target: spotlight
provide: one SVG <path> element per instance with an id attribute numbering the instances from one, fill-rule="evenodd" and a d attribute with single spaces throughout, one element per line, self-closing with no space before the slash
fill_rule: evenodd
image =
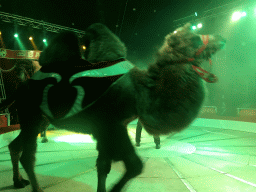
<path id="1" fill-rule="evenodd" d="M 202 23 L 199 23 L 197 26 L 197 28 L 202 28 Z"/>
<path id="2" fill-rule="evenodd" d="M 17 32 L 16 34 L 15 32 L 14 37 L 16 37 L 17 39 L 18 36 Z"/>
<path id="3" fill-rule="evenodd" d="M 83 50 L 86 50 L 86 46 L 82 46 Z"/>
<path id="4" fill-rule="evenodd" d="M 48 46 L 47 39 L 45 37 L 43 40 L 45 46 Z"/>
<path id="5" fill-rule="evenodd" d="M 0 30 L 0 36 L 2 34 Z"/>
<path id="6" fill-rule="evenodd" d="M 32 42 L 33 38 L 34 37 L 29 37 L 29 41 L 30 39 Z"/>
<path id="7" fill-rule="evenodd" d="M 238 21 L 241 17 L 245 17 L 246 16 L 246 12 L 234 12 L 232 16 L 232 21 Z"/>
<path id="8" fill-rule="evenodd" d="M 176 31 L 174 31 L 174 34 L 178 32 Z"/>
<path id="9" fill-rule="evenodd" d="M 192 29 L 195 30 L 196 28 L 196 26 L 192 26 Z"/>

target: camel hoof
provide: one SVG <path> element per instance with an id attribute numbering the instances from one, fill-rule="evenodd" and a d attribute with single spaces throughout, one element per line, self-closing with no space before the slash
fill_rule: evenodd
<path id="1" fill-rule="evenodd" d="M 41 143 L 47 143 L 48 141 L 48 139 L 47 138 L 43 138 L 41 141 Z"/>
<path id="2" fill-rule="evenodd" d="M 18 180 L 14 181 L 14 187 L 17 188 L 24 188 L 31 183 L 27 180 L 23 179 L 22 180 Z"/>

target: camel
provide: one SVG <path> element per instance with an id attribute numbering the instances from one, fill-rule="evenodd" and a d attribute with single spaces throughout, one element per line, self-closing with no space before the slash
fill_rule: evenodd
<path id="1" fill-rule="evenodd" d="M 38 182 L 34 171 L 37 135 L 42 131 L 42 124 L 47 121 L 45 117 L 56 127 L 81 133 L 92 134 L 97 141 L 98 158 L 96 162 L 98 178 L 97 192 L 106 192 L 106 179 L 111 169 L 111 161 L 123 161 L 126 171 L 122 177 L 109 191 L 118 192 L 122 190 L 127 182 L 143 172 L 143 163 L 136 153 L 127 132 L 127 125 L 138 117 L 147 132 L 152 135 L 166 135 L 173 132 L 180 132 L 190 125 L 197 116 L 203 104 L 206 92 L 205 87 L 205 82 L 215 82 L 217 78 L 209 72 L 201 68 L 203 61 L 208 61 L 215 53 L 223 48 L 225 44 L 225 39 L 217 35 L 198 35 L 191 29 L 191 25 L 187 24 L 177 29 L 166 36 L 163 44 L 156 54 L 155 62 L 149 65 L 146 70 L 139 69 L 126 59 L 126 48 L 123 42 L 104 25 L 97 22 L 89 27 L 83 40 L 87 48 L 84 55 L 81 51 L 78 38 L 72 32 L 65 32 L 58 35 L 41 54 L 38 63 L 43 67 L 20 87 L 16 95 L 5 101 L 0 105 L 0 111 L 14 101 L 17 105 L 21 128 L 21 134 L 10 144 L 9 148 L 22 156 L 15 161 L 20 161 L 28 176 L 34 192 L 43 192 Z"/>

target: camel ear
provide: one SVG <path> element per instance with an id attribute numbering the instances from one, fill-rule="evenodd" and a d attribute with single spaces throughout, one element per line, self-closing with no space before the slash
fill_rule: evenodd
<path id="1" fill-rule="evenodd" d="M 167 42 L 167 44 L 171 47 L 173 47 L 180 43 L 176 35 L 177 34 L 170 34 L 165 37 L 165 38 Z"/>

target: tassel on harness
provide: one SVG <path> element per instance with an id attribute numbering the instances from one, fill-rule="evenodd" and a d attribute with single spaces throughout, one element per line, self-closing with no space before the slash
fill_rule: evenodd
<path id="1" fill-rule="evenodd" d="M 218 78 L 213 74 L 197 66 L 193 65 L 192 66 L 193 68 L 198 75 L 207 82 L 210 83 L 216 83 L 218 80 Z M 209 42 L 209 35 L 202 35 L 204 45 L 200 48 L 196 54 L 197 56 L 201 54 L 204 50 Z M 195 60 L 194 58 L 189 58 L 188 61 L 191 62 Z M 212 69 L 212 63 L 211 59 L 209 59 L 209 63 Z"/>

